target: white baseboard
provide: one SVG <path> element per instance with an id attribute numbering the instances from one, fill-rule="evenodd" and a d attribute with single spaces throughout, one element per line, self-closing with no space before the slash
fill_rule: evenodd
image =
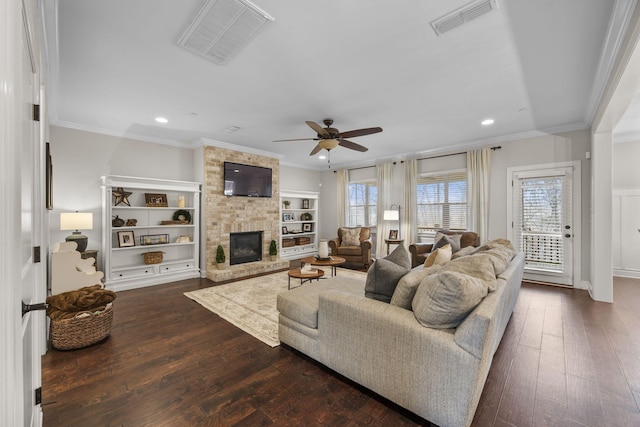
<path id="1" fill-rule="evenodd" d="M 613 276 L 629 278 L 640 278 L 640 271 L 634 270 L 618 269 L 614 268 L 613 271 Z"/>

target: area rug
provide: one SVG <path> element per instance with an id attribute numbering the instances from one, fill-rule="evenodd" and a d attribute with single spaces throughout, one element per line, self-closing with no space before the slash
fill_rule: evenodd
<path id="1" fill-rule="evenodd" d="M 277 295 L 281 292 L 287 291 L 288 283 L 287 271 L 257 277 L 226 284 L 184 293 L 185 296 L 195 301 L 247 333 L 272 347 L 280 345 L 278 338 L 278 314 L 276 308 Z M 365 273 L 338 268 L 337 277 L 361 278 L 364 286 Z M 318 282 L 305 283 L 301 286 L 322 286 L 323 278 Z M 291 286 L 299 286 L 300 280 L 291 278 Z M 326 273 L 330 273 L 327 269 Z"/>

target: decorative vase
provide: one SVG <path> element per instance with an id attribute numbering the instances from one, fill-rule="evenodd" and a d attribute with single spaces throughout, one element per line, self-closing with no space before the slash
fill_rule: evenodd
<path id="1" fill-rule="evenodd" d="M 125 223 L 125 221 L 118 216 L 116 215 L 112 220 L 112 226 L 115 227 L 122 227 Z"/>
<path id="2" fill-rule="evenodd" d="M 328 258 L 329 256 L 329 251 L 328 242 L 325 240 L 320 240 L 318 254 L 320 258 Z"/>

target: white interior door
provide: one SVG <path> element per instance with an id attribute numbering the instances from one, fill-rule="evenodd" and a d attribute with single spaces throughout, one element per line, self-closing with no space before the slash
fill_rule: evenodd
<path id="1" fill-rule="evenodd" d="M 16 154 L 20 156 L 16 164 L 19 168 L 16 174 L 17 179 L 13 184 L 19 191 L 19 232 L 19 241 L 12 242 L 19 257 L 18 264 L 20 270 L 19 291 L 20 301 L 15 301 L 16 305 L 20 304 L 35 305 L 43 303 L 46 297 L 46 274 L 45 263 L 46 255 L 39 253 L 44 243 L 43 231 L 44 205 L 43 190 L 44 186 L 43 143 L 41 136 L 41 126 L 34 107 L 39 104 L 40 87 L 39 68 L 39 42 L 37 26 L 39 22 L 35 2 L 23 1 L 20 37 L 19 74 L 16 86 Z M 28 311 L 21 316 L 22 372 L 22 400 L 23 426 L 42 426 L 42 414 L 38 394 L 41 384 L 41 357 L 45 349 L 45 315 L 43 311 Z"/>
<path id="2" fill-rule="evenodd" d="M 511 171 L 511 233 L 510 238 L 517 249 L 525 253 L 524 279 L 573 286 L 575 279 L 574 274 L 577 269 L 577 257 L 574 256 L 576 236 L 580 227 L 574 208 L 576 194 L 580 192 L 578 179 L 578 189 L 576 189 L 575 168 L 571 166 L 519 170 Z"/>

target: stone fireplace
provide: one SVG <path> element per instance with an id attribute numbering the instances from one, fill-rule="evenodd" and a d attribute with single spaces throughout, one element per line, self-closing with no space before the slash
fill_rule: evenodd
<path id="1" fill-rule="evenodd" d="M 204 246 L 206 277 L 212 281 L 217 282 L 285 269 L 289 268 L 289 261 L 285 260 L 270 261 L 268 254 L 271 240 L 279 241 L 280 230 L 280 205 L 279 158 L 271 157 L 265 151 L 264 155 L 251 152 L 236 151 L 223 144 L 218 145 L 213 141 L 206 140 L 203 148 L 204 170 L 202 195 L 203 215 L 203 225 L 206 235 Z M 230 197 L 224 195 L 224 161 L 272 168 L 272 197 Z M 235 264 L 230 261 L 236 250 L 231 242 L 231 235 L 245 236 L 245 233 L 257 231 L 262 234 L 259 259 L 251 260 L 239 254 L 240 263 Z M 222 269 L 216 268 L 215 256 L 217 245 L 222 245 L 226 256 L 226 266 Z"/>
<path id="2" fill-rule="evenodd" d="M 230 233 L 230 265 L 234 265 L 258 261 L 262 261 L 262 249 L 263 231 L 249 231 L 251 232 Z"/>

